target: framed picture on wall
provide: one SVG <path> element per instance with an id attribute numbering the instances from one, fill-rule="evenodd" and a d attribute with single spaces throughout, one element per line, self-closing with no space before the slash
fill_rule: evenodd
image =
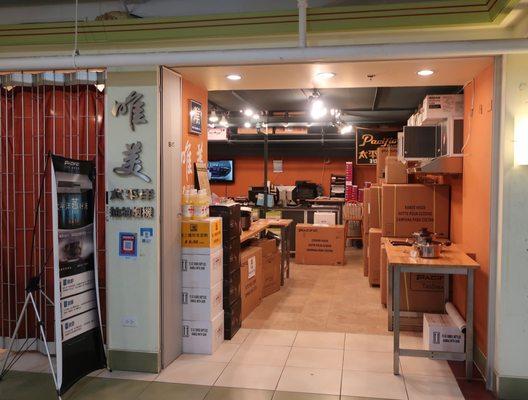
<path id="1" fill-rule="evenodd" d="M 202 134 L 202 104 L 199 102 L 191 99 L 189 102 L 189 131 L 190 133 L 199 135 Z"/>

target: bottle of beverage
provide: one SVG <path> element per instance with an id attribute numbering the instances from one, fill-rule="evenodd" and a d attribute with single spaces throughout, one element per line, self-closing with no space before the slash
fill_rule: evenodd
<path id="1" fill-rule="evenodd" d="M 190 220 L 193 218 L 194 214 L 194 205 L 191 198 L 191 189 L 186 188 L 184 191 L 182 202 L 182 214 L 183 220 Z"/>
<path id="2" fill-rule="evenodd" d="M 202 190 L 198 190 L 196 198 L 194 205 L 194 219 L 204 219 L 209 217 L 209 200 L 205 189 L 200 189 Z"/>

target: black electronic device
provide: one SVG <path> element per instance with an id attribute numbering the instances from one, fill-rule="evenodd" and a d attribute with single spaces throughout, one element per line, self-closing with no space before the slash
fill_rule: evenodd
<path id="1" fill-rule="evenodd" d="M 208 164 L 209 182 L 217 182 L 230 183 L 234 182 L 235 175 L 234 164 L 234 160 L 209 160 Z"/>
<path id="2" fill-rule="evenodd" d="M 319 194 L 318 185 L 312 182 L 306 181 L 296 181 L 295 185 L 296 187 L 297 197 L 300 202 L 310 199 L 315 199 Z"/>

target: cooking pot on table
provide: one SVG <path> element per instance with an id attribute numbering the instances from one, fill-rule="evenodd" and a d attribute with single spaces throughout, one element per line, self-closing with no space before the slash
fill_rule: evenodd
<path id="1" fill-rule="evenodd" d="M 250 207 L 241 207 L 240 211 L 241 213 L 241 229 L 244 230 L 249 230 L 251 226 L 252 220 L 252 211 Z"/>
<path id="2" fill-rule="evenodd" d="M 443 248 L 451 245 L 451 242 L 449 241 L 442 242 L 435 240 L 436 235 L 428 230 L 427 228 L 423 228 L 419 231 L 412 234 L 414 241 L 413 248 L 416 252 L 416 255 L 422 258 L 439 258 L 441 254 Z"/>

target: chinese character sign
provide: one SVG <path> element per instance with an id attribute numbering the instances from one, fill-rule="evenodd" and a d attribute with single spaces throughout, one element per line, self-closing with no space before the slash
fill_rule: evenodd
<path id="1" fill-rule="evenodd" d="M 388 132 L 357 128 L 356 133 L 356 164 L 361 165 L 376 165 L 376 151 L 378 147 L 391 146 L 397 146 L 397 131 L 388 131 Z"/>
<path id="2" fill-rule="evenodd" d="M 143 100 L 143 94 L 139 93 L 135 91 L 132 91 L 123 102 L 115 101 L 115 103 L 112 110 L 112 114 L 116 117 L 120 115 L 125 115 L 129 114 L 129 120 L 130 128 L 135 132 L 135 126 L 141 124 L 145 124 L 149 121 L 146 120 L 144 106 L 145 108 L 145 103 Z"/>
<path id="3" fill-rule="evenodd" d="M 138 177 L 146 182 L 151 183 L 151 178 L 142 172 L 143 167 L 142 162 L 140 158 L 140 154 L 142 150 L 142 143 L 138 141 L 130 144 L 126 144 L 126 149 L 123 153 L 124 156 L 122 165 L 113 169 L 114 173 L 121 176 L 129 176 L 133 175 Z"/>

